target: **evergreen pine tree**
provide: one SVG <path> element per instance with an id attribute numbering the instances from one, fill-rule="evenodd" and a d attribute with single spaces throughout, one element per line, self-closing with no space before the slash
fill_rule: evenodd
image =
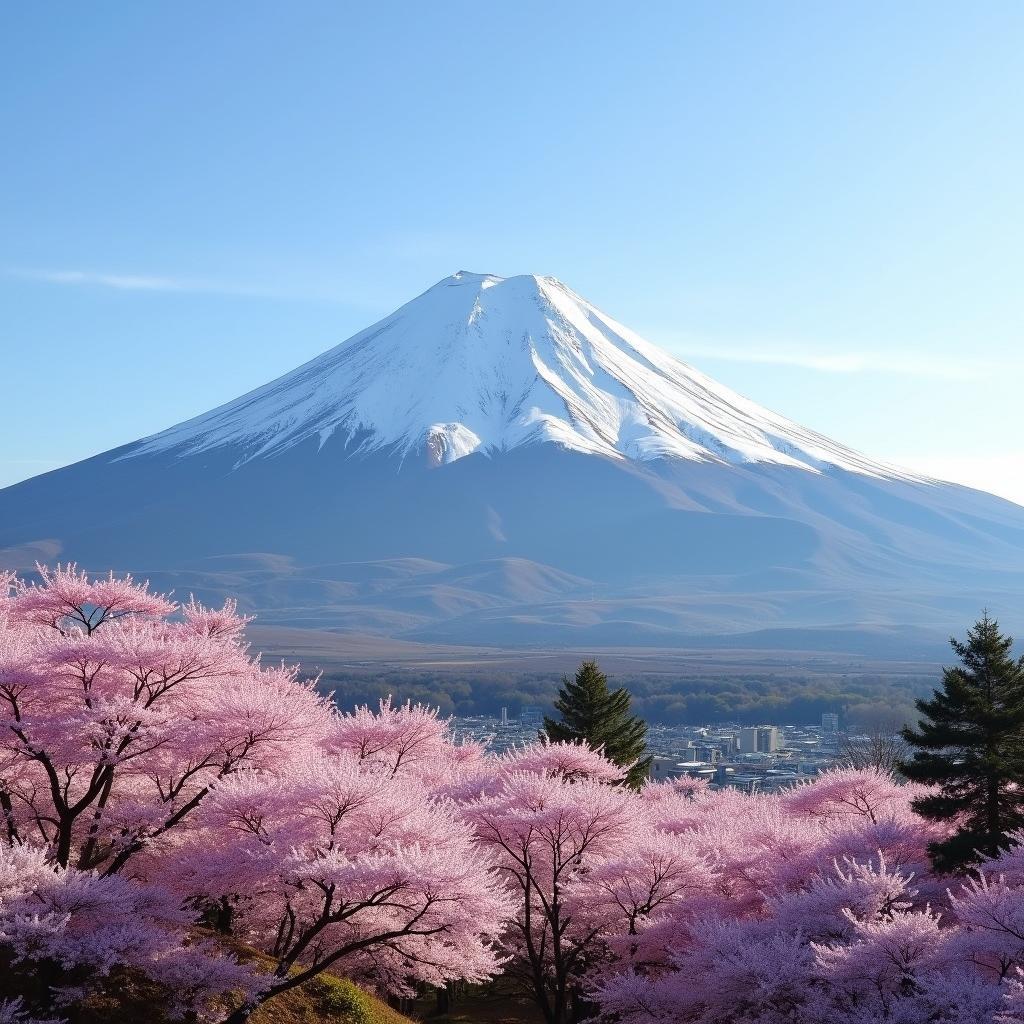
<path id="1" fill-rule="evenodd" d="M 561 717 L 557 720 L 545 716 L 544 732 L 551 741 L 585 742 L 593 748 L 602 747 L 606 757 L 619 766 L 630 766 L 624 781 L 635 789 L 648 777 L 651 756 L 644 756 L 647 726 L 643 720 L 630 714 L 631 697 L 623 687 L 609 692 L 607 676 L 601 672 L 595 661 L 583 661 L 572 680 L 565 676 L 554 707 Z"/>
<path id="2" fill-rule="evenodd" d="M 1000 634 L 997 622 L 985 614 L 969 632 L 965 643 L 952 638 L 951 645 L 963 665 L 944 669 L 942 689 L 935 690 L 932 698 L 915 702 L 922 716 L 917 729 L 904 728 L 903 737 L 916 751 L 912 759 L 902 762 L 901 769 L 910 780 L 939 788 L 937 792 L 914 801 L 916 812 L 935 821 L 956 821 L 957 829 L 949 839 L 931 844 L 929 851 L 936 871 L 958 872 L 1010 845 L 1007 834 L 1024 826 L 1024 656 L 1017 661 L 1011 655 L 1013 639 Z"/>

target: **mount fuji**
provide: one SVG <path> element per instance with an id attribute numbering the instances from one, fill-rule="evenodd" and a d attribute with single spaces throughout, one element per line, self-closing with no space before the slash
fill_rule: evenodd
<path id="1" fill-rule="evenodd" d="M 73 560 L 91 569 L 127 570 L 211 601 L 232 593 L 264 623 L 360 632 L 432 642 L 494 644 L 680 645 L 708 635 L 958 629 L 985 605 L 1008 621 L 1024 619 L 1024 508 L 982 492 L 929 479 L 863 455 L 750 402 L 638 336 L 553 278 L 459 273 L 440 282 L 379 322 L 274 382 L 168 430 L 0 491 L 0 565 L 28 569 L 37 560 Z"/>

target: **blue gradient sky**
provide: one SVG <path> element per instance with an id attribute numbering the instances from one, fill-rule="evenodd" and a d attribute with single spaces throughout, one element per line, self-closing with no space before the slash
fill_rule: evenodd
<path id="1" fill-rule="evenodd" d="M 456 269 L 554 274 L 619 319 L 763 404 L 870 453 L 1024 500 L 1024 61 L 1024 3 L 741 2 L 444 4 L 230 3 L 135 4 L 126 2 L 7 4 L 0 11 L 0 363 L 7 427 L 0 436 L 0 485 L 164 428 L 261 383 L 341 340 Z"/>

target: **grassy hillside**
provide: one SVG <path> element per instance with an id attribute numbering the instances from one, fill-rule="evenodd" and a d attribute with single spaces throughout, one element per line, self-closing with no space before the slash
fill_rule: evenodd
<path id="1" fill-rule="evenodd" d="M 410 1024 L 410 1020 L 350 981 L 326 974 L 299 989 L 283 994 L 256 1012 L 252 1018 L 252 1024 Z M 102 994 L 94 995 L 65 1015 L 70 1024 L 138 1024 L 144 1020 L 147 1024 L 167 1024 L 168 1019 L 162 1011 L 163 993 L 155 986 L 140 977 L 123 975 L 113 978 Z"/>
<path id="2" fill-rule="evenodd" d="M 349 981 L 325 974 L 302 989 L 284 994 L 256 1013 L 252 1019 L 252 1024 L 342 1024 L 409 1024 L 409 1019 Z"/>

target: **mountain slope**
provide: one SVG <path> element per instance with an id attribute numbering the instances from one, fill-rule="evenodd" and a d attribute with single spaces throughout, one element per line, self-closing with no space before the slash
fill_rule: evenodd
<path id="1" fill-rule="evenodd" d="M 29 568 L 36 557 L 74 559 L 94 569 L 127 569 L 212 601 L 233 592 L 265 622 L 459 642 L 678 643 L 697 634 L 858 626 L 952 629 L 986 604 L 1005 619 L 1024 618 L 1024 509 L 990 495 L 926 479 L 877 462 L 749 402 L 641 339 L 551 278 L 462 274 L 444 280 L 379 323 L 265 387 L 162 433 L 0 491 L 0 564 Z"/>
<path id="2" fill-rule="evenodd" d="M 424 450 L 433 463 L 448 463 L 476 451 L 493 454 L 539 440 L 556 442 L 573 451 L 637 460 L 670 458 L 731 463 L 759 462 L 813 469 L 829 466 L 891 479 L 919 478 L 869 459 L 752 403 L 655 347 L 584 300 L 554 278 L 527 275 L 509 278 L 458 272 L 371 327 L 278 380 L 213 411 L 150 438 L 133 450 L 135 456 L 174 449 L 190 454 L 236 446 L 249 458 L 277 454 L 314 437 L 321 444 L 336 434 L 363 454 L 391 447 L 403 455 Z"/>

